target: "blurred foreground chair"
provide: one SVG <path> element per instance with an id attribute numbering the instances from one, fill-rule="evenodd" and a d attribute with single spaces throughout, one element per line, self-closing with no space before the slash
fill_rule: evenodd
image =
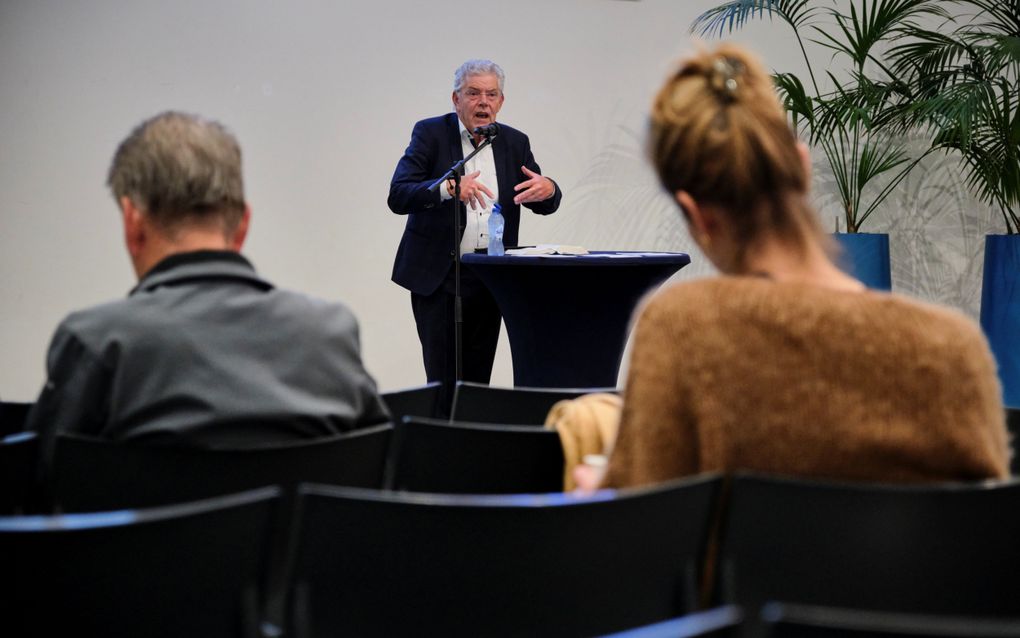
<path id="1" fill-rule="evenodd" d="M 463 422 L 510 424 L 543 426 L 547 415 L 554 403 L 564 399 L 571 399 L 584 394 L 599 392 L 616 393 L 616 388 L 577 388 L 573 389 L 559 388 L 504 388 L 475 383 L 461 381 L 456 384 L 451 419 Z"/>
<path id="2" fill-rule="evenodd" d="M 421 386 L 381 393 L 380 396 L 390 413 L 393 423 L 398 423 L 406 416 L 432 418 L 437 416 L 438 401 L 442 387 L 442 382 L 436 381 Z"/>
<path id="3" fill-rule="evenodd" d="M 0 619 L 4 636 L 30 637 L 72 636 L 114 638 L 178 638 L 182 636 L 257 637 L 260 617 L 257 604 L 269 534 L 269 520 L 279 495 L 279 488 L 265 488 L 244 493 L 167 507 L 76 515 L 0 517 L 0 551 L 4 589 Z"/>
<path id="4" fill-rule="evenodd" d="M 280 485 L 292 491 L 302 481 L 372 488 L 381 488 L 386 457 L 393 428 L 387 424 L 321 439 L 236 450 L 215 450 L 128 444 L 71 435 L 59 435 L 53 462 L 55 499 L 62 512 L 78 512 L 152 506 L 194 500 L 269 485 Z"/>
<path id="5" fill-rule="evenodd" d="M 1020 619 L 1009 620 L 968 616 L 952 616 L 921 614 L 908 614 L 788 604 L 769 603 L 761 610 L 762 624 L 761 638 L 1020 638 Z"/>
<path id="6" fill-rule="evenodd" d="M 36 472 L 39 453 L 36 433 L 23 432 L 6 436 L 0 439 L 0 515 L 21 514 L 33 509 L 38 476 Z"/>
<path id="7" fill-rule="evenodd" d="M 402 494 L 320 486 L 301 486 L 299 500 L 300 516 L 291 619 L 295 637 L 433 635 L 440 636 L 591 636 L 676 617 L 692 610 L 696 604 L 697 584 L 708 528 L 722 480 L 717 476 L 702 476 L 641 490 L 605 491 L 586 498 L 563 494 L 496 496 Z"/>
<path id="8" fill-rule="evenodd" d="M 1020 482 L 910 486 L 829 483 L 787 478 L 739 475 L 733 481 L 723 527 L 719 567 L 723 600 L 740 605 L 749 613 L 768 601 L 909 613 L 1020 617 L 1020 543 Z"/>
<path id="9" fill-rule="evenodd" d="M 696 612 L 677 618 L 605 636 L 602 638 L 735 638 L 739 636 L 743 617 L 743 611 L 737 606 L 724 606 L 702 611 Z"/>
<path id="10" fill-rule="evenodd" d="M 559 435 L 555 431 L 525 426 L 505 426 L 486 424 L 451 423 L 439 420 L 407 417 L 397 425 L 387 464 L 386 488 L 403 491 L 474 494 L 558 492 L 563 491 L 563 475 L 564 459 Z"/>
<path id="11" fill-rule="evenodd" d="M 22 432 L 28 413 L 34 404 L 29 402 L 12 402 L 0 401 L 0 437 L 16 433 Z"/>
<path id="12" fill-rule="evenodd" d="M 393 426 L 386 424 L 322 439 L 236 450 L 204 449 L 127 444 L 66 435 L 58 436 L 53 464 L 53 499 L 61 512 L 83 512 L 153 506 L 188 501 L 270 485 L 283 487 L 279 510 L 273 520 L 273 562 L 267 566 L 271 586 L 263 592 L 268 598 L 264 602 L 272 622 L 281 623 L 283 591 L 290 566 L 286 548 L 290 542 L 292 514 L 295 490 L 300 482 L 310 482 L 381 489 Z"/>

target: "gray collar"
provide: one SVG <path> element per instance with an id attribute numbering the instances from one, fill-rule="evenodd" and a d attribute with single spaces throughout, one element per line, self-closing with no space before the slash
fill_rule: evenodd
<path id="1" fill-rule="evenodd" d="M 273 285 L 258 276 L 250 262 L 238 253 L 230 251 L 196 251 L 172 255 L 164 259 L 151 269 L 128 294 L 132 295 L 142 292 L 150 292 L 160 287 L 200 281 L 230 280 L 249 283 L 253 287 L 267 291 L 273 289 Z"/>

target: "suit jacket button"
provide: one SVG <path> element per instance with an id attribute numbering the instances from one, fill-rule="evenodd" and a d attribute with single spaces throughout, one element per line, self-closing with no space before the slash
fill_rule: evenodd
<path id="1" fill-rule="evenodd" d="M 454 251 L 450 251 L 449 254 L 450 258 L 455 257 L 455 253 Z"/>

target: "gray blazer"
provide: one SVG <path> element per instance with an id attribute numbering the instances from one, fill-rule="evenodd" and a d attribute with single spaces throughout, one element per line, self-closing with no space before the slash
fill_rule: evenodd
<path id="1" fill-rule="evenodd" d="M 143 439 L 205 447 L 229 447 L 323 436 L 384 422 L 389 419 L 373 380 L 362 365 L 356 319 L 346 306 L 275 288 L 257 275 L 250 263 L 236 252 L 201 251 L 170 256 L 151 270 L 127 298 L 71 314 L 57 329 L 47 357 L 48 380 L 25 426 L 47 438 L 58 432 L 75 432 L 112 439 Z"/>

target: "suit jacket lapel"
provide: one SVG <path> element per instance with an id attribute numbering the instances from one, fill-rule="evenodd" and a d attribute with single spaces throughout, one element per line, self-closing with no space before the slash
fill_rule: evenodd
<path id="1" fill-rule="evenodd" d="M 464 158 L 463 148 L 461 138 L 459 120 L 456 113 L 451 113 L 446 117 L 447 125 L 447 138 L 449 145 L 449 155 L 450 161 L 440 168 L 445 172 L 455 163 Z M 463 207 L 459 207 L 459 216 L 458 233 L 462 234 L 466 225 L 466 212 Z"/>
<path id="2" fill-rule="evenodd" d="M 444 171 L 448 170 L 453 163 L 462 160 L 464 156 L 462 147 L 458 117 L 455 113 L 451 113 L 447 119 L 447 136 L 450 147 L 450 156 L 452 160 L 448 165 L 441 168 Z"/>

